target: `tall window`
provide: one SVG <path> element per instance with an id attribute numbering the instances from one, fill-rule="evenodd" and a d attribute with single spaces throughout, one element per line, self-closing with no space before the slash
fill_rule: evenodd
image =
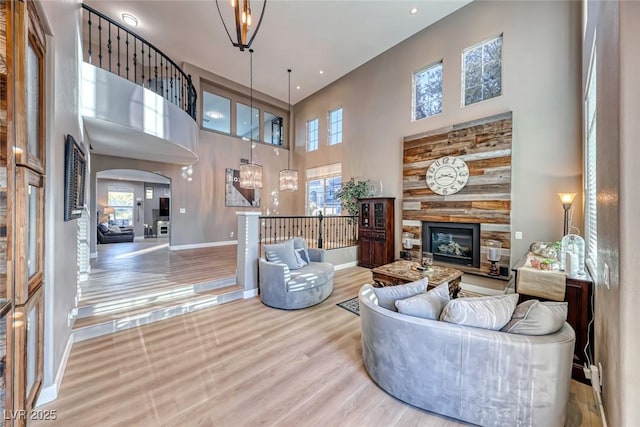
<path id="1" fill-rule="evenodd" d="M 468 105 L 496 97 L 501 95 L 501 71 L 502 34 L 499 37 L 483 42 L 478 45 L 470 47 L 464 50 L 462 55 L 463 65 L 463 94 L 464 106 Z"/>
<path id="2" fill-rule="evenodd" d="M 343 110 L 341 106 L 337 108 L 329 111 L 328 118 L 328 139 L 329 145 L 337 144 L 342 142 L 342 116 Z"/>
<path id="3" fill-rule="evenodd" d="M 204 128 L 214 130 L 228 134 L 231 133 L 231 100 L 225 97 L 203 91 L 203 111 L 202 124 Z"/>
<path id="4" fill-rule="evenodd" d="M 589 69 L 589 73 L 585 95 L 585 154 L 585 168 L 586 172 L 585 181 L 585 237 L 587 249 L 586 259 L 586 263 L 591 272 L 593 277 L 597 277 L 597 200 L 596 169 L 596 145 L 597 105 L 597 73 L 596 69 L 597 59 L 595 49 Z"/>
<path id="5" fill-rule="evenodd" d="M 307 121 L 306 131 L 307 139 L 307 144 L 306 144 L 308 152 L 318 150 L 318 118 Z"/>
<path id="6" fill-rule="evenodd" d="M 108 206 L 114 208 L 114 221 L 116 225 L 123 226 L 133 225 L 134 188 L 128 187 L 108 186 Z"/>
<path id="7" fill-rule="evenodd" d="M 307 215 L 317 215 L 320 211 L 325 215 L 341 215 L 341 204 L 339 200 L 335 198 L 335 194 L 341 188 L 341 164 L 339 163 L 306 170 Z"/>
<path id="8" fill-rule="evenodd" d="M 263 128 L 264 142 L 268 144 L 276 145 L 280 146 L 283 145 L 283 118 L 274 114 L 265 111 L 263 119 L 264 126 Z"/>
<path id="9" fill-rule="evenodd" d="M 260 124 L 260 118 L 259 109 L 239 102 L 236 102 L 236 115 L 237 119 L 236 128 L 236 135 L 248 141 L 250 137 L 253 140 L 259 140 Z"/>
<path id="10" fill-rule="evenodd" d="M 442 80 L 443 64 L 441 60 L 439 63 L 435 64 L 413 74 L 413 93 L 414 97 L 413 102 L 413 120 L 417 120 L 437 114 L 442 113 Z"/>

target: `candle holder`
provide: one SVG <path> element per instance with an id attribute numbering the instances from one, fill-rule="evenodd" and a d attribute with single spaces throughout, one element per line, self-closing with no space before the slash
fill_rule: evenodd
<path id="1" fill-rule="evenodd" d="M 491 264 L 489 272 L 489 275 L 496 276 L 500 275 L 496 264 L 501 258 L 501 250 L 502 242 L 494 240 L 486 240 L 487 250 L 487 258 Z"/>
<path id="2" fill-rule="evenodd" d="M 409 260 L 410 262 L 411 258 L 411 252 L 410 252 L 413 247 L 413 242 L 414 234 L 409 232 L 403 232 L 402 235 L 402 241 L 403 247 L 405 250 L 405 259 Z"/>

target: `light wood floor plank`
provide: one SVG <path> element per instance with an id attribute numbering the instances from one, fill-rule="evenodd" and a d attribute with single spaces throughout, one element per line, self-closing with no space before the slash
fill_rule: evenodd
<path id="1" fill-rule="evenodd" d="M 58 420 L 32 423 L 34 427 L 45 426 L 83 427 L 93 425 L 102 427 L 191 426 L 255 426 L 259 425 L 298 426 L 460 426 L 466 424 L 415 408 L 392 397 L 382 390 L 370 379 L 363 366 L 359 318 L 334 304 L 355 296 L 361 285 L 371 281 L 371 271 L 356 267 L 336 272 L 335 291 L 327 301 L 308 309 L 293 311 L 272 309 L 261 304 L 258 298 L 236 301 L 186 315 L 75 344 L 72 350 L 58 400 L 38 409 L 56 409 Z M 568 426 L 598 426 L 589 387 L 573 382 Z"/>

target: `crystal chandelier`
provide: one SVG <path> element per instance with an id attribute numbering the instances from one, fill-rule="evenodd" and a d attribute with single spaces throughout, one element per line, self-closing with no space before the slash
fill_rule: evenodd
<path id="1" fill-rule="evenodd" d="M 267 0 L 254 0 L 254 4 L 258 3 L 262 5 L 260 16 L 256 27 L 252 27 L 252 10 L 250 0 L 230 0 L 230 3 L 235 22 L 235 27 L 234 38 L 230 33 L 219 5 L 219 0 L 216 0 L 216 4 L 219 15 L 229 39 L 234 47 L 238 47 L 242 51 L 250 47 L 257 34 L 263 19 L 266 8 Z"/>
<path id="2" fill-rule="evenodd" d="M 290 160 L 292 147 L 291 143 L 290 138 L 288 138 L 289 150 L 287 155 L 288 155 L 287 169 L 281 170 L 279 177 L 279 185 L 280 191 L 298 191 L 298 171 L 290 169 Z M 288 69 L 288 100 L 289 118 L 287 123 L 290 130 L 291 112 L 290 96 L 291 90 L 291 69 Z"/>
<path id="3" fill-rule="evenodd" d="M 253 49 L 249 49 L 250 55 L 250 129 L 249 133 L 250 151 L 250 160 L 248 164 L 241 164 L 239 170 L 240 175 L 239 180 L 240 187 L 246 189 L 259 189 L 263 188 L 263 166 L 253 163 L 253 113 L 253 61 L 252 59 Z"/>

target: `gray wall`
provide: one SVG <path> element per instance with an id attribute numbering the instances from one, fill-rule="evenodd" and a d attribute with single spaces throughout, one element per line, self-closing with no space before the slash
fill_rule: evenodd
<path id="1" fill-rule="evenodd" d="M 46 162 L 45 269 L 44 368 L 43 389 L 53 384 L 71 329 L 68 324 L 68 313 L 74 308 L 77 289 L 77 221 L 64 222 L 64 135 L 71 134 L 80 143 L 84 139 L 79 119 L 78 95 L 79 65 L 78 39 L 80 30 L 80 3 L 76 0 L 61 2 L 39 2 L 44 12 L 43 19 L 48 23 L 50 36 L 47 41 L 46 82 L 46 92 L 47 112 L 46 125 L 47 157 Z M 85 152 L 89 152 L 85 143 Z"/>
<path id="2" fill-rule="evenodd" d="M 144 223 L 151 225 L 154 233 L 157 233 L 155 222 L 158 220 L 159 212 L 159 198 L 171 198 L 170 193 L 170 184 L 148 183 L 144 183 L 145 195 L 146 193 L 146 188 L 151 188 L 153 192 L 153 199 L 146 199 L 146 194 L 143 198 L 144 214 Z M 165 219 L 170 219 L 170 217 L 162 217 Z"/>
<path id="3" fill-rule="evenodd" d="M 400 249 L 402 175 L 402 137 L 509 111 L 513 111 L 512 196 L 512 231 L 523 231 L 523 240 L 512 240 L 512 262 L 516 262 L 533 240 L 558 240 L 562 234 L 563 209 L 556 192 L 569 191 L 578 193 L 572 224 L 582 225 L 582 181 L 580 77 L 580 4 L 575 2 L 474 2 L 387 51 L 334 83 L 295 105 L 295 165 L 301 169 L 342 161 L 344 179 L 354 176 L 383 181 L 385 195 L 396 196 L 396 249 Z M 463 49 L 500 33 L 504 33 L 503 56 L 503 96 L 461 108 L 461 53 Z M 443 113 L 415 122 L 411 122 L 412 73 L 440 60 L 444 59 L 443 92 Z M 344 107 L 343 144 L 327 147 L 327 111 L 339 105 Z M 320 151 L 305 153 L 305 121 L 316 117 L 320 119 Z M 304 204 L 304 190 L 296 194 L 296 209 L 301 215 Z"/>
<path id="4" fill-rule="evenodd" d="M 637 260 L 640 247 L 636 232 L 640 202 L 636 185 L 640 178 L 637 162 L 640 157 L 637 136 L 640 132 L 640 125 L 637 119 L 640 106 L 638 75 L 640 71 L 640 61 L 637 54 L 637 42 L 640 38 L 640 30 L 637 24 L 640 19 L 640 4 L 636 2 L 599 2 L 589 1 L 588 5 L 583 60 L 583 83 L 585 87 L 592 45 L 597 53 L 597 191 L 598 249 L 595 309 L 596 360 L 602 364 L 604 373 L 603 398 L 609 425 L 620 426 L 635 425 L 640 418 L 640 408 L 637 404 L 640 391 L 640 374 L 635 366 L 640 352 L 640 336 L 637 331 L 637 308 L 640 304 L 640 288 L 637 284 L 640 270 Z M 605 287 L 603 271 L 605 262 L 610 268 L 610 288 Z"/>

